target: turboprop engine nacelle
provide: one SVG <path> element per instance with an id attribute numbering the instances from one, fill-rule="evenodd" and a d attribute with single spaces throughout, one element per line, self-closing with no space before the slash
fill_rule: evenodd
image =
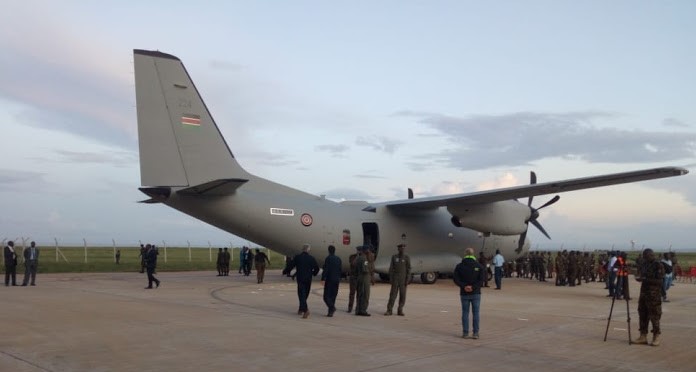
<path id="1" fill-rule="evenodd" d="M 513 200 L 504 201 L 478 205 L 457 206 L 455 205 L 447 207 L 448 211 L 453 215 L 453 223 L 459 222 L 460 226 L 469 228 L 477 231 L 499 235 L 515 235 L 520 234 L 526 231 L 527 227 L 526 221 L 528 221 L 531 215 L 530 207 Z"/>

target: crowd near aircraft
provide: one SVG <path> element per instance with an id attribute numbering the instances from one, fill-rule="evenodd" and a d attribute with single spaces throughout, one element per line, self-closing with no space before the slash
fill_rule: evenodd
<path id="1" fill-rule="evenodd" d="M 536 175 L 532 172 L 529 185 L 450 195 L 415 198 L 409 189 L 407 199 L 385 202 L 349 201 L 337 202 L 285 186 L 253 175 L 240 166 L 222 135 L 183 64 L 178 57 L 157 51 L 134 50 L 134 60 L 142 192 L 149 197 L 144 203 L 161 203 L 243 238 L 288 256 L 301 252 L 304 243 L 313 246 L 312 254 L 322 263 L 328 245 L 334 245 L 344 264 L 344 270 L 348 271 L 348 256 L 355 252 L 356 246 L 370 245 L 376 254 L 375 269 L 382 277 L 387 274 L 391 255 L 399 243 L 407 243 L 413 272 L 421 275 L 422 282 L 433 283 L 441 273 L 450 273 L 463 256 L 464 248 L 471 247 L 490 256 L 498 249 L 509 260 L 529 250 L 529 240 L 525 237 L 530 223 L 548 236 L 538 219 L 540 210 L 558 201 L 558 194 L 539 207 L 532 206 L 534 196 L 683 175 L 689 171 L 678 167 L 665 167 L 543 183 L 536 183 Z M 518 202 L 518 198 L 527 198 L 526 203 Z"/>

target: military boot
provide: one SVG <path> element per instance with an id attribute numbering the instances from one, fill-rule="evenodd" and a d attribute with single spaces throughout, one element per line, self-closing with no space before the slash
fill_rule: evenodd
<path id="1" fill-rule="evenodd" d="M 633 341 L 634 344 L 648 344 L 647 337 L 647 333 L 641 333 L 639 338 Z"/>
<path id="2" fill-rule="evenodd" d="M 653 346 L 659 346 L 661 342 L 661 334 L 655 333 L 653 336 L 653 340 L 651 344 Z"/>

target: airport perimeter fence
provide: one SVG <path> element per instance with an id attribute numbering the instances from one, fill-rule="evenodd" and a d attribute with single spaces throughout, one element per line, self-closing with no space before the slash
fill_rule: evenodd
<path id="1" fill-rule="evenodd" d="M 38 272 L 132 272 L 141 270 L 140 246 L 118 246 L 114 240 L 112 246 L 90 246 L 87 241 L 83 239 L 83 246 L 61 245 L 56 238 L 52 246 L 37 245 L 40 251 Z M 217 270 L 217 257 L 220 246 L 214 246 L 209 243 L 205 246 L 199 246 L 191 245 L 188 241 L 186 246 L 169 246 L 164 240 L 161 245 L 157 245 L 159 253 L 157 267 L 157 271 L 184 271 Z M 285 256 L 266 248 L 249 246 L 253 253 L 258 249 L 267 255 L 270 261 L 269 269 L 281 269 L 285 267 Z M 31 240 L 27 238 L 19 238 L 14 240 L 18 261 L 18 273 L 24 266 L 24 249 L 28 248 Z M 230 253 L 230 272 L 235 272 L 239 270 L 241 247 L 236 247 L 229 245 L 226 247 Z M 9 239 L 4 239 L 1 243 L 4 247 Z M 120 251 L 120 256 L 117 261 L 117 255 Z M 252 271 L 254 266 L 252 262 Z"/>

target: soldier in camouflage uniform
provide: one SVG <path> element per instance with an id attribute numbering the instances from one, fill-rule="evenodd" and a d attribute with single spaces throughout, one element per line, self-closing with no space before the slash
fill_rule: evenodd
<path id="1" fill-rule="evenodd" d="M 552 259 L 552 255 L 550 251 L 548 251 L 547 254 L 547 278 L 549 279 L 553 278 L 553 272 L 554 264 L 554 260 Z"/>
<path id="2" fill-rule="evenodd" d="M 589 264 L 590 278 L 592 282 L 595 282 L 597 278 L 596 265 L 595 266 L 596 261 L 594 253 L 591 253 L 590 256 L 589 260 Z"/>
<path id="3" fill-rule="evenodd" d="M 655 259 L 653 250 L 648 248 L 643 251 L 644 264 L 641 270 L 641 275 L 637 280 L 641 282 L 641 286 L 638 309 L 639 317 L 639 327 L 640 337 L 632 343 L 639 344 L 647 344 L 648 323 L 651 322 L 652 326 L 653 339 L 651 345 L 655 346 L 659 346 L 661 341 L 660 321 L 661 315 L 661 291 L 664 275 L 664 268 L 662 264 Z"/>
<path id="4" fill-rule="evenodd" d="M 546 259 L 544 253 L 545 252 L 537 252 L 537 262 L 538 276 L 538 280 L 544 282 L 546 281 Z"/>
<path id="5" fill-rule="evenodd" d="M 369 246 L 363 246 L 361 252 L 355 260 L 354 273 L 357 277 L 356 309 L 355 314 L 361 316 L 371 316 L 367 311 L 369 305 L 370 291 L 373 279 L 371 278 L 373 271 L 373 266 L 368 258 Z"/>
<path id="6" fill-rule="evenodd" d="M 570 251 L 568 256 L 567 263 L 568 263 L 567 267 L 567 271 L 568 285 L 572 287 L 576 285 L 578 264 L 577 260 L 576 251 Z"/>
<path id="7" fill-rule="evenodd" d="M 404 253 L 406 245 L 402 243 L 397 246 L 398 250 L 398 254 L 393 255 L 391 259 L 389 271 L 389 278 L 391 285 L 390 295 L 388 301 L 387 310 L 384 315 L 388 316 L 392 315 L 392 310 L 398 293 L 399 298 L 398 309 L 398 316 L 404 316 L 403 308 L 405 304 L 406 296 L 406 288 L 410 279 L 411 266 L 409 256 Z"/>
<path id="8" fill-rule="evenodd" d="M 583 279 L 585 275 L 586 265 L 586 263 L 583 256 L 583 253 L 579 251 L 576 251 L 577 272 L 576 275 L 577 285 L 581 285 Z"/>
<path id="9" fill-rule="evenodd" d="M 566 270 L 565 261 L 563 256 L 565 251 L 561 252 L 558 252 L 555 259 L 556 271 L 556 286 L 565 286 L 566 274 Z"/>
<path id="10" fill-rule="evenodd" d="M 354 303 L 355 302 L 357 283 L 357 272 L 355 269 L 355 262 L 362 246 L 357 246 L 356 248 L 357 252 L 349 256 L 349 303 L 347 312 L 350 313 L 352 312 Z"/>

